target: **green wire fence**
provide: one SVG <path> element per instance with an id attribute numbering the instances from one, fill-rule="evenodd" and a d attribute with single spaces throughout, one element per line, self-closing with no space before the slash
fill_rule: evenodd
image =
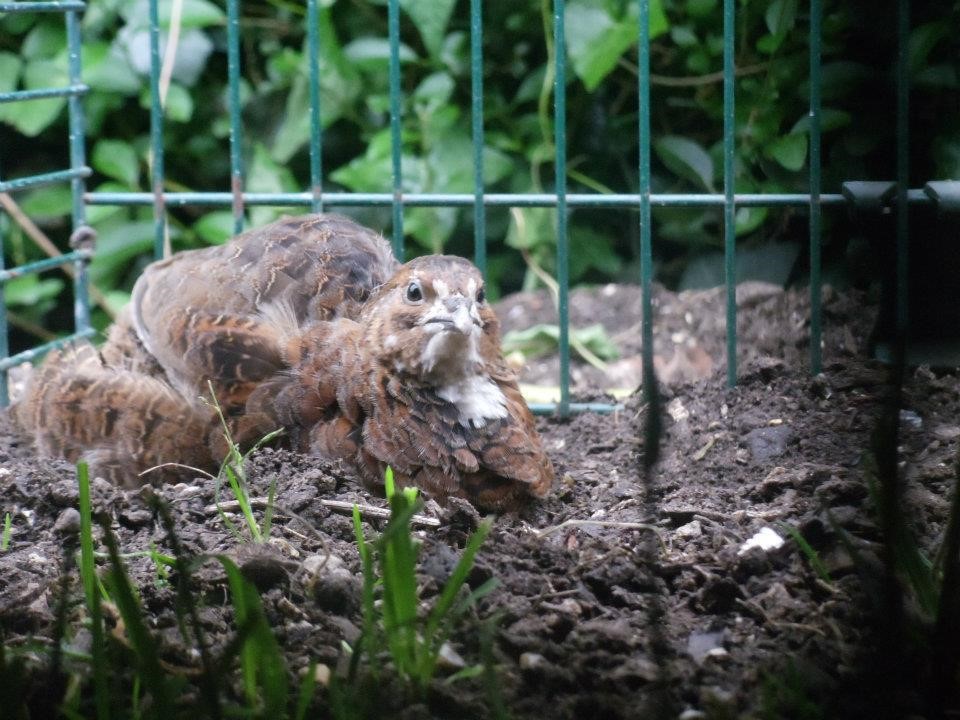
<path id="1" fill-rule="evenodd" d="M 87 89 L 81 81 L 79 16 L 86 4 L 78 0 L 51 0 L 34 2 L 0 2 L 0 12 L 65 14 L 69 51 L 69 86 L 61 88 L 0 93 L 0 103 L 48 97 L 68 97 L 70 126 L 70 167 L 65 170 L 0 182 L 0 192 L 11 193 L 52 183 L 71 182 L 73 202 L 72 217 L 77 247 L 60 257 L 4 270 L 0 252 L 0 295 L 7 280 L 69 263 L 75 267 L 75 331 L 71 336 L 10 356 L 6 307 L 0 302 L 0 404 L 8 403 L 7 374 L 10 368 L 61 345 L 92 335 L 85 269 L 92 252 L 81 244 L 86 205 L 153 206 L 155 256 L 164 253 L 167 208 L 185 206 L 226 206 L 232 208 L 235 231 L 243 230 L 245 208 L 252 206 L 303 206 L 319 212 L 333 207 L 388 206 L 392 209 L 392 246 L 398 257 L 403 257 L 404 208 L 422 206 L 474 208 L 474 261 L 483 271 L 486 267 L 485 212 L 492 206 L 557 208 L 556 270 L 559 289 L 560 403 L 533 405 L 534 412 L 610 411 L 614 406 L 602 403 L 575 403 L 570 401 L 569 284 L 568 210 L 583 207 L 639 210 L 644 376 L 653 370 L 652 249 L 651 206 L 722 207 L 725 251 L 727 381 L 736 383 L 735 209 L 750 206 L 808 208 L 809 218 L 810 295 L 810 369 L 815 374 L 821 370 L 821 216 L 824 209 L 848 205 L 850 193 L 821 193 L 820 114 L 822 0 L 809 0 L 810 93 L 809 98 L 809 186 L 807 194 L 737 194 L 734 185 L 735 115 L 735 0 L 723 0 L 723 193 L 711 194 L 654 194 L 651 190 L 650 69 L 649 2 L 640 0 L 637 26 L 639 111 L 638 193 L 567 193 L 566 70 L 564 0 L 554 0 L 554 99 L 555 187 L 552 193 L 522 194 L 486 193 L 484 180 L 483 13 L 483 0 L 470 0 L 471 111 L 474 191 L 470 193 L 403 193 L 401 151 L 400 0 L 388 1 L 389 97 L 392 172 L 391 193 L 323 192 L 320 73 L 319 0 L 307 0 L 310 97 L 309 189 L 299 193 L 249 193 L 244 190 L 240 88 L 240 0 L 226 0 L 231 182 L 230 189 L 219 192 L 165 192 L 164 187 L 164 155 L 159 12 L 159 0 L 150 0 L 150 55 L 152 192 L 85 192 L 84 179 L 91 174 L 85 160 L 83 96 Z M 908 190 L 908 82 L 906 57 L 909 26 L 909 0 L 898 0 L 896 195 L 897 229 L 897 330 L 902 333 L 907 323 L 907 204 L 937 201 L 931 189 Z"/>

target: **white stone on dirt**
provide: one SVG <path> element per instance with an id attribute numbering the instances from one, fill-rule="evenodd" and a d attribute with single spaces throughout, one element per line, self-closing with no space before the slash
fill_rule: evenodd
<path id="1" fill-rule="evenodd" d="M 784 539 L 770 527 L 764 527 L 746 541 L 739 549 L 738 555 L 743 555 L 753 548 L 759 548 L 765 551 L 775 550 L 781 547 L 785 543 Z"/>

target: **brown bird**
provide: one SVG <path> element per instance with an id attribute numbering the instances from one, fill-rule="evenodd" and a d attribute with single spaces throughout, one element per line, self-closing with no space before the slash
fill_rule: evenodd
<path id="1" fill-rule="evenodd" d="M 86 344 L 49 355 L 13 413 L 41 453 L 90 461 L 96 473 L 130 484 L 144 469 L 171 461 L 208 469 L 217 466 L 227 450 L 214 410 L 199 399 L 212 387 L 236 440 L 248 446 L 276 428 L 287 429 L 287 442 L 297 449 L 348 463 L 369 486 L 381 487 L 386 466 L 392 467 L 399 485 L 415 485 L 436 499 L 460 495 L 487 509 L 511 508 L 550 489 L 554 474 L 514 376 L 502 359 L 497 318 L 485 299 L 482 275 L 468 260 L 450 256 L 426 256 L 399 266 L 383 238 L 341 216 L 314 215 L 280 221 L 241 235 L 227 245 L 182 253 L 149 266 L 135 286 L 131 301 L 99 353 Z M 167 468 L 168 480 L 190 471 Z"/>

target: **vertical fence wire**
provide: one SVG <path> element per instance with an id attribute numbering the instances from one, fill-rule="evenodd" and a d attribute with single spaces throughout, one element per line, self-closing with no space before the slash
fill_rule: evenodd
<path id="1" fill-rule="evenodd" d="M 653 274 L 652 259 L 651 195 L 650 110 L 650 70 L 649 3 L 641 1 L 639 17 L 638 71 L 639 122 L 638 134 L 639 146 L 639 165 L 640 261 L 642 304 L 642 381 L 645 387 L 656 380 L 653 376 L 654 366 L 652 291 Z"/>
<path id="2" fill-rule="evenodd" d="M 2 358 L 6 359 L 10 356 L 8 314 L 6 302 L 6 283 L 0 283 L 0 353 Z M 8 368 L 4 367 L 0 372 L 0 407 L 6 407 L 10 404 L 9 391 L 9 381 Z M 6 242 L 0 227 L 0 272 L 6 268 L 4 247 Z"/>
<path id="3" fill-rule="evenodd" d="M 86 163 L 84 143 L 85 124 L 81 98 L 78 94 L 70 94 L 68 101 L 70 165 L 73 170 L 85 167 Z M 74 296 L 74 316 L 76 332 L 87 332 L 91 328 L 87 268 L 87 258 L 80 258 L 74 262 L 74 276 L 73 280 Z M 67 11 L 66 16 L 68 47 L 68 68 L 69 82 L 72 87 L 78 85 L 82 82 L 80 21 L 76 11 Z M 72 209 L 72 222 L 74 233 L 86 224 L 86 214 L 83 199 L 85 188 L 85 181 L 81 176 L 71 179 Z"/>
<path id="4" fill-rule="evenodd" d="M 240 91 L 239 22 L 239 0 L 227 0 L 227 43 L 228 65 L 228 101 L 230 121 L 230 150 L 232 209 L 234 220 L 234 233 L 242 233 L 244 222 L 242 134 Z"/>
<path id="5" fill-rule="evenodd" d="M 310 91 L 310 125 L 311 129 L 309 146 L 311 195 L 311 209 L 315 212 L 323 212 L 322 183 L 322 126 L 319 61 L 320 51 L 319 28 L 319 0 L 307 0 L 308 50 L 308 67 Z"/>
<path id="6" fill-rule="evenodd" d="M 896 318 L 897 352 L 902 352 L 905 347 L 909 316 L 908 239 L 909 232 L 908 219 L 909 147 L 909 39 L 910 7 L 909 0 L 899 0 L 897 16 L 896 120 L 896 171 L 897 177 L 896 232 Z"/>
<path id="7" fill-rule="evenodd" d="M 570 408 L 569 367 L 569 309 L 568 305 L 569 279 L 567 211 L 566 97 L 565 4 L 563 0 L 554 0 L 554 45 L 555 67 L 554 101 L 555 189 L 557 197 L 557 263 L 559 342 L 560 366 L 560 399 L 557 411 L 561 417 L 568 416 Z"/>
<path id="8" fill-rule="evenodd" d="M 483 49 L 482 0 L 471 0 L 471 104 L 474 182 L 474 261 L 482 274 L 486 275 L 486 215 L 484 203 L 484 192 L 485 186 L 483 160 L 484 137 L 483 100 Z"/>
<path id="9" fill-rule="evenodd" d="M 150 101 L 151 184 L 153 199 L 154 225 L 154 259 L 163 258 L 166 231 L 165 202 L 163 193 L 164 171 L 163 112 L 161 104 L 159 79 L 161 70 L 160 48 L 159 0 L 150 0 L 149 13 L 150 17 Z"/>
<path id="10" fill-rule="evenodd" d="M 811 373 L 816 374 L 821 371 L 822 361 L 821 339 L 822 333 L 821 323 L 822 317 L 821 298 L 822 290 L 821 267 L 821 128 L 820 120 L 821 106 L 821 23 L 822 13 L 821 0 L 810 0 L 809 40 L 810 79 L 809 106 L 809 191 L 810 195 L 809 218 L 809 245 L 810 267 L 809 285 L 810 297 L 810 355 Z"/>
<path id="11" fill-rule="evenodd" d="M 735 386 L 737 377 L 736 338 L 736 266 L 734 153 L 735 149 L 735 69 L 734 65 L 735 23 L 734 0 L 724 0 L 723 11 L 723 146 L 724 168 L 724 267 L 726 290 L 726 324 L 727 380 L 729 386 Z"/>
<path id="12" fill-rule="evenodd" d="M 400 260 L 404 260 L 403 210 L 402 201 L 402 149 L 399 38 L 400 32 L 399 9 L 399 0 L 389 0 L 388 11 L 389 61 L 389 93 L 392 173 L 392 204 L 393 248 L 395 256 Z"/>

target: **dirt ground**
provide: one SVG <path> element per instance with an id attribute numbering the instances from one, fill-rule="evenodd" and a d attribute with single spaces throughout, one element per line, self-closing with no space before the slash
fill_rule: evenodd
<path id="1" fill-rule="evenodd" d="M 824 373 L 812 378 L 807 370 L 808 300 L 806 294 L 753 284 L 738 289 L 739 385 L 731 390 L 724 381 L 723 290 L 684 293 L 656 292 L 656 349 L 664 386 L 664 431 L 660 461 L 648 481 L 641 474 L 640 455 L 646 409 L 634 395 L 616 413 L 540 419 L 540 430 L 559 474 L 549 498 L 517 514 L 498 518 L 469 581 L 474 586 L 493 576 L 500 584 L 452 638 L 452 646 L 467 664 L 479 662 L 485 620 L 497 616 L 492 649 L 500 696 L 513 718 L 877 717 L 885 695 L 874 693 L 869 668 L 878 621 L 863 581 L 862 564 L 879 563 L 880 550 L 862 465 L 885 377 L 884 368 L 861 359 L 873 317 L 862 296 L 824 290 Z M 333 500 L 384 506 L 336 468 L 283 451 L 263 450 L 249 467 L 255 492 L 262 497 L 276 480 L 279 511 L 268 545 L 242 544 L 224 527 L 214 507 L 214 482 L 204 479 L 157 490 L 172 508 L 182 545 L 191 554 L 234 555 L 263 588 L 263 602 L 292 673 L 302 673 L 312 660 L 336 668 L 343 663 L 341 643 L 356 640 L 360 623 L 360 565 L 350 519 L 323 502 Z M 28 648 L 51 637 L 65 541 L 77 533 L 77 494 L 72 466 L 32 457 L 4 422 L 0 430 L 0 498 L 14 525 L 10 547 L 0 555 L 0 636 L 8 648 Z M 960 378 L 955 372 L 910 371 L 901 418 L 901 457 L 913 527 L 929 547 L 943 531 L 960 429 Z M 573 326 L 602 321 L 622 352 L 605 374 L 574 360 L 575 397 L 599 399 L 603 388 L 634 388 L 639 380 L 639 293 L 636 287 L 611 286 L 573 292 Z M 443 508 L 428 503 L 424 513 L 440 519 L 439 527 L 420 529 L 423 595 L 430 598 L 446 578 L 478 516 L 468 504 Z M 174 615 L 175 588 L 158 580 L 148 558 L 127 560 L 169 665 L 196 668 L 195 649 L 183 645 Z M 94 481 L 95 507 L 111 513 L 123 552 L 171 548 L 138 494 Z M 399 708 L 384 700 L 381 717 L 489 718 L 489 693 L 479 678 L 435 686 L 426 706 Z M 211 561 L 196 578 L 204 627 L 216 650 L 228 644 L 234 632 L 225 579 Z M 497 308 L 506 330 L 549 320 L 553 312 L 545 294 L 509 297 Z M 81 650 L 89 644 L 78 582 L 72 579 L 69 641 Z M 822 559 L 831 580 L 818 577 L 784 526 L 798 529 Z M 523 381 L 555 385 L 555 357 L 531 362 Z M 766 528 L 785 540 L 781 548 L 745 548 L 749 540 Z M 859 564 L 852 560 L 827 514 L 858 544 Z"/>

